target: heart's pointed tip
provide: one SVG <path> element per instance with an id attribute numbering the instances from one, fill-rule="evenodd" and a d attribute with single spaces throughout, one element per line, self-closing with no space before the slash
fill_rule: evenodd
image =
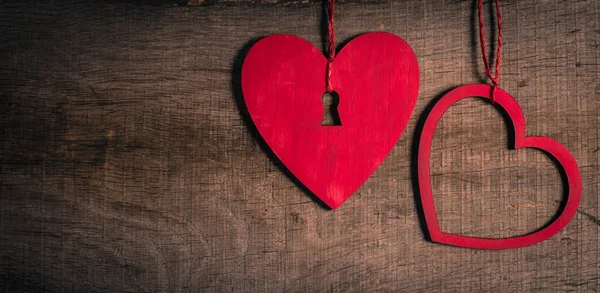
<path id="1" fill-rule="evenodd" d="M 441 238 L 439 234 L 435 232 L 429 231 L 428 230 L 429 234 L 429 240 L 432 242 L 440 243 Z"/>
<path id="2" fill-rule="evenodd" d="M 331 210 L 335 210 L 341 206 L 349 197 L 345 197 L 347 198 L 334 198 L 322 199 L 322 200 Z"/>
<path id="3" fill-rule="evenodd" d="M 343 204 L 345 200 L 341 200 L 343 201 L 334 201 L 326 202 L 327 206 L 332 210 L 336 210 L 338 208 Z"/>

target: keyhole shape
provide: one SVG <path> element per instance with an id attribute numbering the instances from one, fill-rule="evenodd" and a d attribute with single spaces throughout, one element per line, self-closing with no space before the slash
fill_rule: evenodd
<path id="1" fill-rule="evenodd" d="M 338 111 L 339 99 L 339 95 L 334 91 L 330 93 L 325 92 L 322 97 L 322 101 L 324 109 L 322 121 L 321 126 L 341 126 L 341 122 L 340 117 Z"/>

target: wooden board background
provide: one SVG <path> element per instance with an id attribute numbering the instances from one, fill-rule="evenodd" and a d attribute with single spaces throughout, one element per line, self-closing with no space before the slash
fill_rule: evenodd
<path id="1" fill-rule="evenodd" d="M 501 84 L 523 107 L 530 135 L 550 136 L 568 146 L 580 164 L 584 187 L 579 213 L 563 231 L 544 243 L 522 249 L 503 251 L 479 251 L 437 245 L 424 240 L 415 193 L 414 135 L 429 104 L 442 93 L 457 85 L 482 81 L 484 76 L 476 35 L 474 1 L 346 1 L 336 6 L 336 33 L 341 43 L 369 30 L 393 32 L 410 42 L 420 61 L 422 90 L 409 126 L 387 159 L 355 195 L 336 211 L 326 210 L 292 180 L 266 149 L 249 122 L 240 91 L 240 66 L 247 49 L 259 38 L 274 33 L 294 33 L 323 48 L 322 7 L 319 1 L 190 1 L 108 1 L 5 1 L 0 3 L 1 185 L 0 208 L 0 287 L 2 291 L 31 292 L 443 292 L 596 292 L 600 291 L 599 150 L 600 104 L 600 1 L 500 1 L 504 18 L 504 48 Z M 508 151 L 505 125 L 499 112 L 479 99 L 471 99 L 454 106 L 443 118 L 433 143 L 432 158 L 433 189 L 443 230 L 470 235 L 503 237 L 531 232 L 548 221 L 561 205 L 563 190 L 560 174 L 544 154 L 535 150 Z"/>

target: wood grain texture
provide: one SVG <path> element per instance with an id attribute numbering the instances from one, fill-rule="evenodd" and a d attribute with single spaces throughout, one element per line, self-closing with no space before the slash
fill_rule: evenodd
<path id="1" fill-rule="evenodd" d="M 412 46 L 420 62 L 421 88 L 415 111 L 403 136 L 377 171 L 339 210 L 324 210 L 275 164 L 251 124 L 241 98 L 240 73 L 242 59 L 255 40 L 273 33 L 291 33 L 323 46 L 322 7 L 319 3 L 265 4 L 248 2 L 193 6 L 137 1 L 86 1 L 85 5 L 64 1 L 3 1 L 0 11 L 0 82 L 1 106 L 0 285 L 1 291 L 52 292 L 385 292 L 393 291 L 498 292 L 600 292 L 599 152 L 600 106 L 599 59 L 600 1 L 501 1 L 504 23 L 503 66 L 500 86 L 515 97 L 523 109 L 527 124 L 527 134 L 548 136 L 569 147 L 579 164 L 583 180 L 582 201 L 577 215 L 567 227 L 548 241 L 518 250 L 480 251 L 445 246 L 425 241 L 414 196 L 415 181 L 413 132 L 418 131 L 422 115 L 434 99 L 457 85 L 481 81 L 484 75 L 476 40 L 475 1 L 416 1 L 349 3 L 336 5 L 336 34 L 340 43 L 367 31 L 385 31 L 399 35 Z M 471 236 L 506 237 L 530 232 L 547 222 L 560 206 L 563 184 L 551 161 L 537 150 L 507 150 L 506 127 L 498 111 L 478 99 L 467 99 L 450 108 L 438 126 L 431 153 L 432 185 L 442 230 Z"/>

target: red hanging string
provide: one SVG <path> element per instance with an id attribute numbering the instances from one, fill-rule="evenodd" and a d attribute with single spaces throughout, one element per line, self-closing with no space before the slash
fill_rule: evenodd
<path id="1" fill-rule="evenodd" d="M 329 93 L 333 92 L 332 85 L 332 80 L 331 67 L 335 57 L 336 49 L 335 41 L 334 24 L 334 0 L 327 0 L 328 27 L 328 53 L 326 75 L 326 91 Z"/>
<path id="2" fill-rule="evenodd" d="M 480 41 L 482 53 L 487 75 L 491 81 L 493 86 L 491 96 L 491 101 L 494 102 L 494 96 L 496 89 L 499 85 L 500 68 L 501 60 L 502 34 L 502 19 L 499 5 L 498 0 L 494 0 L 497 15 L 498 39 L 496 56 L 495 73 L 494 77 L 491 73 L 491 69 L 489 65 L 489 61 L 486 54 L 486 47 L 484 33 L 484 27 L 482 11 L 483 2 L 482 0 L 478 0 L 479 29 L 480 33 Z"/>

